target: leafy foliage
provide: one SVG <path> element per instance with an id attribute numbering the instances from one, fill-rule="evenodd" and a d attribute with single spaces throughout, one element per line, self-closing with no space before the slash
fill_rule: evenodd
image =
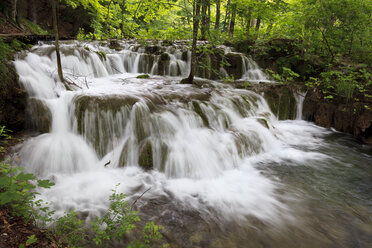
<path id="1" fill-rule="evenodd" d="M 105 245 L 105 242 L 112 239 L 119 241 L 123 238 L 125 234 L 128 234 L 131 230 L 135 228 L 135 223 L 141 220 L 140 219 L 137 214 L 137 212 L 132 210 L 130 205 L 124 200 L 126 196 L 122 193 L 117 193 L 115 189 L 110 197 L 111 204 L 108 211 L 104 214 L 102 218 L 96 217 L 92 224 L 95 235 L 93 239 L 96 245 Z"/>

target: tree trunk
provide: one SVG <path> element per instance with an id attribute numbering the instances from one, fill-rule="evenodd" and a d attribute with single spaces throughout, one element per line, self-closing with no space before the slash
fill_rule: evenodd
<path id="1" fill-rule="evenodd" d="M 37 15 L 36 11 L 35 0 L 29 0 L 28 3 L 27 15 L 28 19 L 32 21 L 33 23 L 37 24 Z"/>
<path id="2" fill-rule="evenodd" d="M 326 36 L 325 31 L 323 28 L 319 28 L 323 38 L 323 41 L 326 45 L 327 49 L 331 56 L 331 61 L 332 63 L 334 59 L 334 55 L 332 50 L 329 44 L 328 40 Z"/>
<path id="3" fill-rule="evenodd" d="M 250 34 L 251 22 L 252 12 L 252 8 L 250 8 L 247 16 L 246 32 L 246 34 L 247 38 L 248 38 Z"/>
<path id="4" fill-rule="evenodd" d="M 125 4 L 125 0 L 123 0 L 122 3 L 122 11 L 121 15 L 122 13 L 121 20 L 121 24 L 120 26 L 121 30 L 121 37 L 123 40 L 124 36 L 124 16 Z"/>
<path id="5" fill-rule="evenodd" d="M 210 31 L 211 15 L 211 7 L 210 0 L 208 0 L 208 5 L 207 14 L 208 12 L 207 17 L 207 29 L 208 35 Z"/>
<path id="6" fill-rule="evenodd" d="M 110 0 L 110 1 L 107 8 L 107 12 L 106 19 L 104 23 L 105 27 L 105 33 L 108 34 L 109 34 L 110 30 L 110 27 L 108 19 L 109 19 L 110 11 L 110 7 L 113 0 Z"/>
<path id="7" fill-rule="evenodd" d="M 208 4 L 208 0 L 201 0 L 202 2 L 202 12 L 201 17 L 202 15 L 201 32 L 201 40 L 206 40 L 207 24 L 207 12 Z"/>
<path id="8" fill-rule="evenodd" d="M 196 70 L 196 54 L 197 40 L 197 36 L 199 27 L 200 13 L 201 0 L 194 0 L 194 4 L 193 9 L 194 9 L 193 22 L 193 37 L 192 46 L 191 65 L 190 72 L 189 76 L 187 80 L 190 84 L 192 83 L 194 78 L 194 74 Z"/>
<path id="9" fill-rule="evenodd" d="M 11 5 L 12 3 L 11 10 L 11 17 L 14 22 L 17 22 L 17 1 L 19 0 L 12 0 Z"/>
<path id="10" fill-rule="evenodd" d="M 235 21 L 236 17 L 236 7 L 235 3 L 232 7 L 232 14 L 230 24 L 229 30 L 229 34 L 230 38 L 232 38 L 234 34 Z"/>
<path id="11" fill-rule="evenodd" d="M 255 31 L 258 32 L 260 28 L 261 20 L 260 16 L 259 18 L 258 16 L 256 23 Z"/>
<path id="12" fill-rule="evenodd" d="M 220 13 L 221 9 L 220 11 L 221 0 L 217 0 L 216 5 L 216 15 L 215 26 L 215 30 L 219 30 L 220 22 Z"/>
<path id="13" fill-rule="evenodd" d="M 223 32 L 226 32 L 227 31 L 227 27 L 229 22 L 230 16 L 230 0 L 228 0 L 226 7 L 225 17 L 224 19 Z"/>
<path id="14" fill-rule="evenodd" d="M 60 82 L 64 82 L 62 67 L 61 62 L 59 47 L 59 35 L 58 30 L 57 11 L 57 0 L 51 0 L 52 4 L 53 20 L 53 24 L 55 39 L 55 43 L 57 62 L 57 67 L 59 79 L 62 81 Z"/>

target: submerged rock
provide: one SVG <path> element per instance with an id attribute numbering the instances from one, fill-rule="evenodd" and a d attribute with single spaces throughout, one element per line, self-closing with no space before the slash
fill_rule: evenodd
<path id="1" fill-rule="evenodd" d="M 152 144 L 150 140 L 146 140 L 146 141 L 142 146 L 140 149 L 138 161 L 139 166 L 140 166 L 146 170 L 152 169 L 153 167 L 153 151 Z"/>
<path id="2" fill-rule="evenodd" d="M 109 150 L 113 148 L 114 144 L 112 139 L 123 134 L 125 126 L 123 122 L 128 118 L 131 107 L 139 100 L 137 98 L 125 96 L 112 96 L 108 97 L 96 96 L 76 96 L 75 101 L 76 131 L 85 137 L 95 149 L 97 153 L 100 157 L 104 156 Z"/>
<path id="3" fill-rule="evenodd" d="M 43 101 L 35 98 L 29 98 L 27 107 L 26 114 L 29 118 L 28 117 L 29 122 L 27 124 L 31 130 L 34 130 L 41 133 L 47 133 L 50 131 L 52 123 L 52 115 L 49 108 L 47 107 Z"/>
<path id="4" fill-rule="evenodd" d="M 258 118 L 257 121 L 261 124 L 268 129 L 270 128 L 266 119 L 262 118 Z"/>
<path id="5" fill-rule="evenodd" d="M 135 78 L 144 79 L 148 79 L 151 77 L 147 74 L 141 74 L 143 75 L 139 75 Z"/>
<path id="6" fill-rule="evenodd" d="M 224 66 L 224 67 L 230 76 L 234 76 L 235 79 L 241 78 L 243 74 L 242 59 L 242 58 L 241 54 L 235 53 L 226 53 L 225 56 L 228 63 L 228 65 Z"/>
<path id="7" fill-rule="evenodd" d="M 161 47 L 159 46 L 154 45 L 150 46 L 146 46 L 145 49 L 145 53 L 152 54 L 156 54 L 160 52 L 161 52 Z"/>
<path id="8" fill-rule="evenodd" d="M 197 101 L 193 101 L 192 103 L 194 111 L 200 116 L 203 122 L 206 127 L 209 127 L 209 122 L 207 117 L 202 110 L 198 102 Z"/>
<path id="9" fill-rule="evenodd" d="M 288 119 L 292 120 L 296 118 L 296 101 L 293 94 L 295 90 L 285 85 L 272 85 L 274 86 L 267 87 L 264 91 L 264 97 L 267 101 L 273 113 L 277 116 L 279 120 L 288 120 Z"/>

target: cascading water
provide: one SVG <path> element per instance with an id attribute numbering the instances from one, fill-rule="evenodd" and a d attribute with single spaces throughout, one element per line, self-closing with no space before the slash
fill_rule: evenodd
<path id="1" fill-rule="evenodd" d="M 296 109 L 296 120 L 302 120 L 303 104 L 304 101 L 306 96 L 307 92 L 296 92 L 294 95 L 297 104 Z"/>
<path id="2" fill-rule="evenodd" d="M 362 176 L 366 164 L 372 161 L 371 155 L 365 150 L 359 151 L 363 156 L 355 156 L 357 150 L 335 156 L 343 147 L 332 141 L 343 136 L 303 121 L 279 121 L 273 114 L 262 96 L 250 91 L 235 89 L 225 84 L 209 81 L 201 88 L 177 83 L 189 72 L 190 53 L 174 48 L 166 48 L 165 55 L 161 53 L 151 56 L 143 48 L 124 42 L 122 50 L 118 51 L 88 43 L 72 43 L 61 46 L 63 67 L 67 77 L 76 83 L 72 91 L 65 91 L 56 74 L 56 60 L 52 45 L 40 45 L 33 48 L 26 56 L 14 62 L 21 81 L 33 99 L 37 99 L 51 114 L 49 132 L 29 139 L 23 145 L 19 153 L 21 164 L 40 177 L 52 179 L 56 184 L 53 188 L 43 191 L 41 197 L 47 201 L 52 202 L 58 216 L 71 209 L 83 213 L 90 218 L 108 207 L 108 197 L 115 186 L 120 183 L 118 190 L 127 194 L 129 201 L 135 199 L 144 191 L 151 188 L 137 203 L 142 215 L 155 220 L 166 227 L 164 231 L 172 247 L 240 247 L 253 246 L 296 247 L 301 243 L 305 247 L 339 247 L 338 237 L 346 233 L 350 227 L 343 222 L 350 217 L 355 221 L 372 213 L 368 192 L 358 192 L 361 199 L 355 200 L 354 191 L 363 191 L 367 186 L 361 184 L 343 194 L 342 201 L 348 201 L 352 206 L 363 208 L 360 218 L 339 204 L 340 178 L 347 170 L 355 178 L 367 179 Z M 265 76 L 250 59 L 243 57 L 244 80 L 265 81 Z M 355 222 L 351 227 L 364 235 L 358 240 L 360 248 L 369 242 L 372 233 L 371 222 L 366 220 L 366 227 Z M 326 214 L 323 210 L 335 206 L 337 210 L 330 213 L 341 211 L 346 218 L 335 218 Z M 136 78 L 139 73 L 153 73 L 150 79 Z M 358 164 L 348 164 L 347 156 L 357 157 Z M 344 236 L 345 242 L 353 242 L 353 237 Z M 327 169 L 334 170 L 331 178 L 327 177 Z M 324 223 L 330 226 L 319 228 Z"/>

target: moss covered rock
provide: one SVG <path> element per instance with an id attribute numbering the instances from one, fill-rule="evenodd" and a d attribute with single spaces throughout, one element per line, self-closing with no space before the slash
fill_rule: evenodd
<path id="1" fill-rule="evenodd" d="M 152 169 L 153 167 L 153 151 L 152 144 L 150 140 L 147 140 L 142 146 L 140 149 L 138 161 L 139 166 L 140 166 L 146 170 Z"/>
<path id="2" fill-rule="evenodd" d="M 139 75 L 135 78 L 142 79 L 148 79 L 151 77 L 147 74 L 141 74 L 143 75 Z"/>
<path id="3" fill-rule="evenodd" d="M 192 104 L 194 110 L 201 118 L 203 122 L 206 127 L 209 127 L 209 122 L 207 117 L 202 110 L 198 102 L 197 101 L 193 101 Z"/>
<path id="4" fill-rule="evenodd" d="M 279 120 L 286 120 L 290 119 L 292 120 L 296 118 L 296 109 L 297 105 L 293 93 L 292 89 L 284 85 L 276 85 L 271 87 L 267 87 L 264 92 L 264 96 L 268 103 L 273 113 L 277 116 Z"/>
<path id="5" fill-rule="evenodd" d="M 28 120 L 27 126 L 31 129 L 41 133 L 47 133 L 50 131 L 52 123 L 52 115 L 50 109 L 46 106 L 44 102 L 38 99 L 33 98 L 29 98 L 26 112 L 28 117 L 29 122 Z"/>

